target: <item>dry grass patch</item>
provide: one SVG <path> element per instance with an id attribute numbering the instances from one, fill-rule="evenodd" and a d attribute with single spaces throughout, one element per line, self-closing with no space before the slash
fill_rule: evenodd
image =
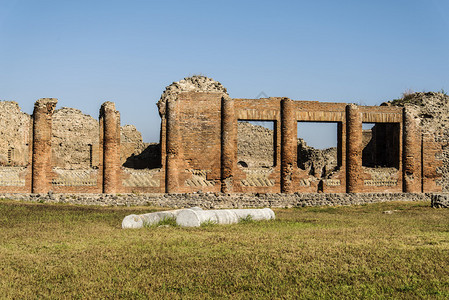
<path id="1" fill-rule="evenodd" d="M 448 298 L 449 291 L 449 209 L 431 209 L 429 203 L 385 203 L 361 206 L 288 209 L 276 209 L 276 221 L 250 222 L 225 226 L 207 226 L 198 228 L 154 227 L 135 230 L 123 230 L 119 227 L 124 216 L 134 213 L 144 213 L 156 210 L 146 207 L 120 208 L 26 203 L 1 200 L 0 205 L 0 289 L 4 298 L 195 298 L 364 298 Z M 393 210 L 394 214 L 383 214 L 387 210 Z"/>

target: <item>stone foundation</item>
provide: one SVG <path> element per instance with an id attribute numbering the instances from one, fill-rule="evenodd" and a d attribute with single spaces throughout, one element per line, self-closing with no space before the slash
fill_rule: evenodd
<path id="1" fill-rule="evenodd" d="M 207 209 L 238 208 L 260 208 L 264 207 L 279 208 L 285 208 L 315 206 L 328 206 L 359 205 L 373 203 L 395 201 L 429 201 L 439 195 L 444 195 L 445 199 L 449 198 L 449 194 L 413 193 L 305 193 L 282 194 L 280 193 L 272 194 L 234 194 L 212 193 L 174 194 L 62 194 L 24 194 L 2 193 L 0 198 L 26 201 L 52 203 L 66 203 L 86 205 L 115 206 L 128 206 L 145 205 L 153 207 L 184 208 L 197 206 Z"/>

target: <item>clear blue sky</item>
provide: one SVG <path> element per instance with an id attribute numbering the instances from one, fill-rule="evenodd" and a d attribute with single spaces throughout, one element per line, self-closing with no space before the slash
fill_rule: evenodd
<path id="1" fill-rule="evenodd" d="M 407 89 L 416 91 L 449 90 L 449 1 L 445 0 L 309 1 L 91 1 L 0 0 L 0 99 L 17 101 L 25 112 L 31 113 L 34 101 L 43 97 L 59 98 L 59 106 L 75 107 L 97 118 L 100 105 L 105 101 L 114 101 L 122 117 L 122 124 L 134 124 L 143 134 L 145 141 L 158 141 L 160 120 L 155 105 L 166 85 L 190 75 L 202 74 L 220 81 L 228 90 L 231 97 L 252 98 L 263 92 L 269 96 L 285 96 L 297 100 L 310 100 L 348 102 L 373 105 L 398 97 Z"/>

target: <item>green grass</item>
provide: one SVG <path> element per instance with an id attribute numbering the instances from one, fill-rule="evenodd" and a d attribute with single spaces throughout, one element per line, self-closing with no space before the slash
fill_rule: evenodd
<path id="1" fill-rule="evenodd" d="M 178 225 L 176 222 L 176 218 L 172 217 L 164 217 L 163 219 L 156 223 L 151 225 L 147 223 L 144 223 L 144 227 L 147 228 L 162 227 L 170 227 L 168 226 L 178 227 Z"/>
<path id="2" fill-rule="evenodd" d="M 348 207 L 276 209 L 276 221 L 251 222 L 247 220 L 235 225 L 220 225 L 189 228 L 166 226 L 124 230 L 120 228 L 122 219 L 125 215 L 144 213 L 154 210 L 147 207 L 116 208 L 87 207 L 57 204 L 26 203 L 0 200 L 0 298 L 79 298 L 181 299 L 240 298 L 292 299 L 327 298 L 442 298 L 449 298 L 449 209 L 431 209 L 429 203 L 406 203 L 398 202 Z M 383 214 L 387 210 L 393 210 L 393 214 Z"/>

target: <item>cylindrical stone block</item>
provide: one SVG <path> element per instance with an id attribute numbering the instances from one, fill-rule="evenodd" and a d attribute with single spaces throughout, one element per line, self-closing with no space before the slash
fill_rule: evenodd
<path id="1" fill-rule="evenodd" d="M 32 165 L 32 193 L 47 193 L 50 189 L 50 179 L 48 175 L 51 171 L 51 148 L 52 126 L 52 116 L 58 100 L 54 98 L 41 98 L 35 104 L 33 114 L 33 142 Z"/>
<path id="2" fill-rule="evenodd" d="M 295 155 L 296 151 L 295 144 L 296 138 L 294 132 L 296 120 L 294 114 L 294 103 L 291 99 L 285 98 L 281 100 L 281 193 L 292 193 L 293 191 L 292 178 L 293 170 L 295 163 Z"/>
<path id="3" fill-rule="evenodd" d="M 255 221 L 262 220 L 268 220 L 275 219 L 275 215 L 273 211 L 269 208 L 264 208 L 262 209 L 235 209 L 213 210 L 196 210 L 188 209 L 182 210 L 177 214 L 176 221 L 179 226 L 186 227 L 199 227 L 202 223 L 209 222 L 220 224 L 231 224 L 238 223 L 240 220 L 250 218 Z"/>
<path id="4" fill-rule="evenodd" d="M 157 212 L 138 215 L 133 214 L 125 217 L 122 222 L 122 228 L 141 228 L 145 226 L 149 226 L 158 224 L 158 223 L 167 219 L 176 219 L 177 215 L 184 209 L 177 209 L 179 210 L 174 210 Z M 191 210 L 202 210 L 201 208 L 197 207 L 192 207 Z"/>
<path id="5" fill-rule="evenodd" d="M 177 105 L 176 100 L 168 100 L 166 107 L 167 124 L 166 129 L 166 193 L 174 193 L 178 191 L 179 184 L 178 179 L 178 168 L 180 145 L 179 127 L 178 122 Z"/>
<path id="6" fill-rule="evenodd" d="M 222 112 L 221 122 L 222 120 L 221 145 L 221 191 L 224 193 L 231 193 L 233 190 L 233 183 L 234 169 L 236 162 L 236 145 L 235 122 L 236 122 L 234 112 L 234 100 L 227 95 L 222 98 L 221 114 Z"/>
<path id="7" fill-rule="evenodd" d="M 360 192 L 361 188 L 363 184 L 362 171 L 362 117 L 358 107 L 354 104 L 349 104 L 346 108 L 347 142 L 346 165 L 346 174 L 347 192 L 350 193 Z"/>
<path id="8" fill-rule="evenodd" d="M 119 156 L 120 144 L 120 119 L 119 112 L 115 110 L 115 104 L 112 102 L 106 102 L 102 104 L 100 112 L 100 117 L 103 121 L 103 193 L 112 194 L 117 192 L 118 186 Z"/>
<path id="9" fill-rule="evenodd" d="M 418 193 L 422 192 L 421 167 L 421 135 L 418 124 L 416 122 L 413 112 L 410 108 L 405 107 L 403 111 L 403 191 L 410 193 Z"/>

